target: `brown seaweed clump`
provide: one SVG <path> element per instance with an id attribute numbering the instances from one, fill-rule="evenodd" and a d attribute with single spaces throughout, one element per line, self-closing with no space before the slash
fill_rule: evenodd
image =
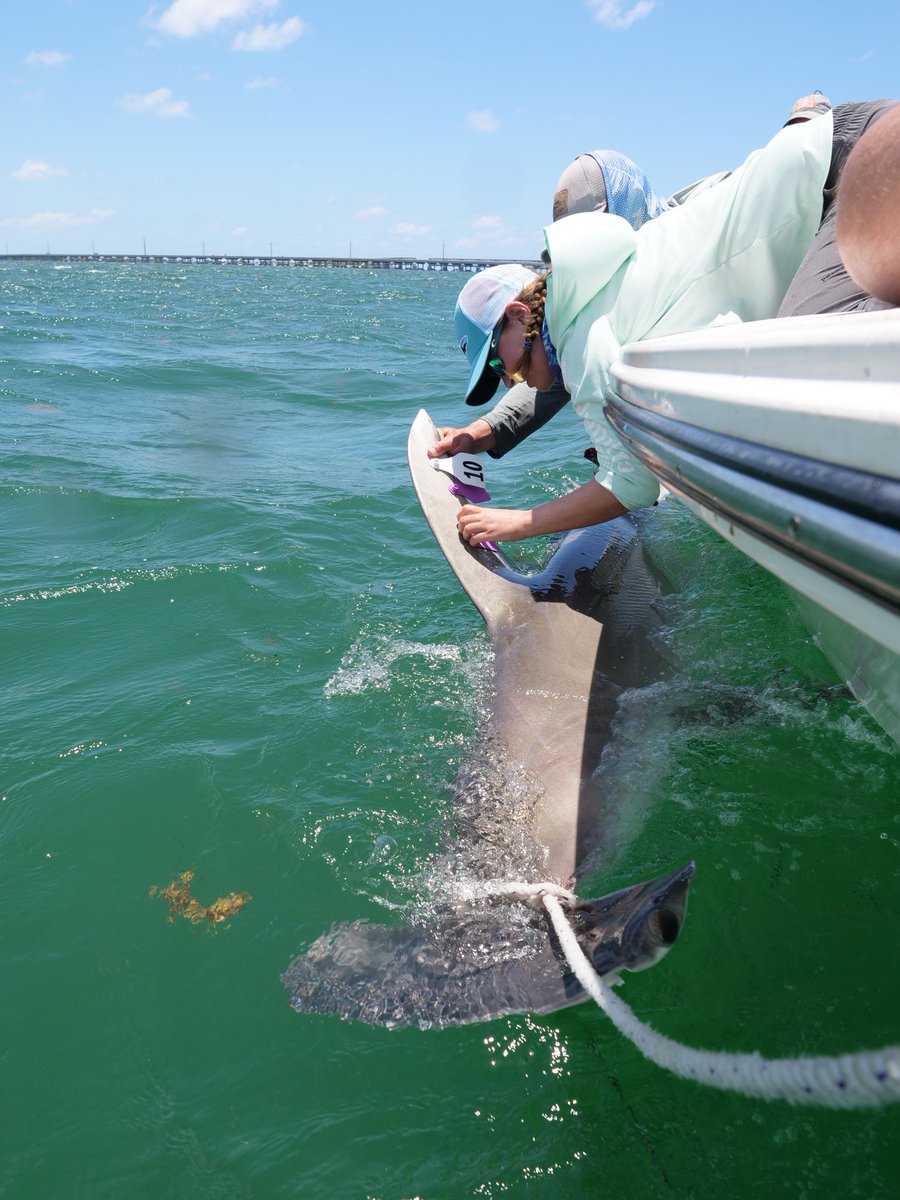
<path id="1" fill-rule="evenodd" d="M 244 905 L 252 900 L 252 896 L 245 892 L 238 893 L 232 892 L 217 899 L 207 907 L 196 900 L 191 891 L 191 882 L 194 876 L 194 871 L 184 871 L 165 887 L 152 886 L 149 893 L 151 897 L 158 895 L 169 903 L 168 923 L 173 923 L 178 916 L 194 924 L 205 925 L 209 932 L 216 932 L 217 928 L 237 913 Z"/>

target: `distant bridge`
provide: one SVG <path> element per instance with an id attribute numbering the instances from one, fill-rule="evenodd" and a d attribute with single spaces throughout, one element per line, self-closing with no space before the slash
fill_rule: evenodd
<path id="1" fill-rule="evenodd" d="M 402 257 L 380 258 L 360 258 L 339 256 L 319 257 L 298 255 L 294 256 L 178 255 L 143 254 L 137 255 L 115 254 L 78 254 L 37 253 L 33 254 L 0 254 L 0 262 L 115 263 L 289 267 L 452 271 L 475 272 L 508 260 L 472 258 L 420 258 Z M 522 264 L 540 271 L 544 267 L 538 260 L 527 260 Z"/>

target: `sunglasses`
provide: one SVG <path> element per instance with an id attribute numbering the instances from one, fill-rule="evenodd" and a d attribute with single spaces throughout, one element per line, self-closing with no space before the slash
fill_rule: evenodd
<path id="1" fill-rule="evenodd" d="M 499 342 L 506 324 L 506 316 L 504 315 L 494 328 L 491 339 L 489 352 L 488 365 L 493 372 L 502 379 L 508 373 L 502 359 L 498 356 L 498 350 Z"/>

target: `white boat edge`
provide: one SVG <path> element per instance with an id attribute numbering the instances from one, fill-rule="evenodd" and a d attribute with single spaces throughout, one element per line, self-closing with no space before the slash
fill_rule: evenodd
<path id="1" fill-rule="evenodd" d="M 607 415 L 620 437 L 676 496 L 714 530 L 790 588 L 807 625 L 832 665 L 879 724 L 900 744 L 900 479 L 900 309 L 866 314 L 787 319 L 718 327 L 626 346 L 607 399 Z"/>

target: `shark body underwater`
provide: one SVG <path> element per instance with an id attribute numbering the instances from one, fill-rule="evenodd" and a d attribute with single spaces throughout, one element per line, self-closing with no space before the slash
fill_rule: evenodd
<path id="1" fill-rule="evenodd" d="M 335 927 L 293 960 L 282 977 L 296 1011 L 333 1014 L 387 1027 L 460 1025 L 521 1012 L 549 1012 L 587 999 L 564 957 L 545 911 L 500 894 L 504 880 L 575 882 L 593 843 L 603 806 L 595 775 L 622 690 L 652 683 L 666 672 L 651 640 L 659 621 L 653 604 L 661 589 L 645 561 L 636 529 L 629 517 L 565 535 L 545 569 L 531 576 L 515 572 L 498 550 L 468 546 L 457 533 L 458 496 L 450 490 L 453 480 L 426 453 L 439 434 L 424 409 L 410 428 L 408 452 L 412 482 L 424 514 L 452 570 L 486 623 L 493 649 L 492 701 L 471 758 L 454 781 L 454 828 L 428 882 L 428 899 L 406 924 L 390 927 L 360 922 Z M 566 913 L 581 946 L 597 973 L 608 977 L 654 964 L 671 946 L 681 931 L 694 864 L 690 863 L 671 873 L 600 898 L 579 900 Z"/>

